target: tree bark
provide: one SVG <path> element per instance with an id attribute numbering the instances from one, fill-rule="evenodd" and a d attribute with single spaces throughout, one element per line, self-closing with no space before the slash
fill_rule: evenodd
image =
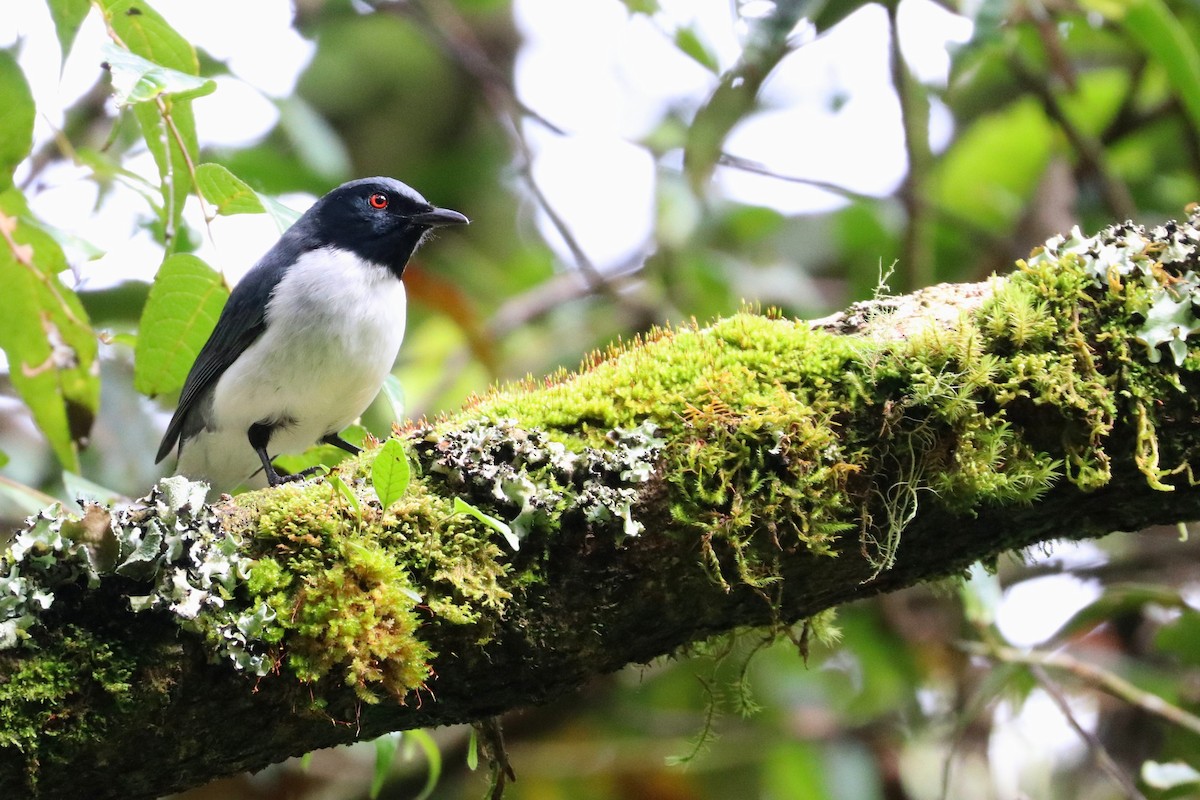
<path id="1" fill-rule="evenodd" d="M 204 508 L 161 492 L 132 510 L 44 513 L 0 567 L 9 577 L 11 646 L 0 651 L 0 797 L 153 797 L 316 749 L 397 730 L 471 721 L 560 697 L 597 675 L 674 652 L 689 643 L 746 626 L 781 629 L 845 602 L 964 572 L 972 563 L 1053 539 L 1078 539 L 1200 517 L 1189 465 L 1196 461 L 1200 358 L 1187 349 L 1199 236 L 1193 221 L 1149 232 L 1127 226 L 1054 243 L 1008 278 L 876 300 L 810 324 L 747 313 L 700 328 L 664 332 L 588 360 L 579 373 L 500 390 L 445 421 L 399 431 L 416 475 L 404 496 L 385 510 L 378 499 L 378 449 L 343 465 L 331 479 L 241 495 Z M 209 584 L 194 584 L 223 542 L 231 572 Z M 179 535 L 151 549 L 147 532 L 156 524 Z M 32 599 L 35 584 L 54 594 L 46 609 Z M 409 601 L 377 592 L 398 587 Z"/>

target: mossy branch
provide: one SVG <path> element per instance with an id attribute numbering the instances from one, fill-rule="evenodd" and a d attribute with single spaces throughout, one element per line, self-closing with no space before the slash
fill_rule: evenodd
<path id="1" fill-rule="evenodd" d="M 203 487 L 170 478 L 134 508 L 44 512 L 21 533 L 0 566 L 0 797 L 151 797 L 318 748 L 401 729 L 475 720 L 561 696 L 593 677 L 741 626 L 783 627 L 858 598 L 964 572 L 970 564 L 1052 539 L 1092 537 L 1200 516 L 1192 466 L 1200 454 L 1200 354 L 1187 346 L 1199 324 L 1191 300 L 1200 289 L 1197 219 L 1148 231 L 1127 224 L 1092 237 L 1055 238 L 1007 278 L 878 300 L 813 324 L 746 312 L 702 328 L 663 331 L 588 359 L 580 372 L 496 391 L 450 419 L 397 431 L 415 470 L 406 494 L 384 509 L 370 487 L 373 449 L 320 480 L 203 504 Z"/>

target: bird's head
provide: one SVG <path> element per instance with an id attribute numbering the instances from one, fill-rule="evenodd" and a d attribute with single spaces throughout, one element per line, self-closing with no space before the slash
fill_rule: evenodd
<path id="1" fill-rule="evenodd" d="M 319 244 L 351 251 L 369 261 L 386 266 L 399 277 L 412 254 L 431 230 L 438 227 L 468 223 L 468 219 L 458 212 L 433 206 L 414 190 L 397 180 L 385 177 L 372 177 L 348 182 L 325 195 L 296 223 L 309 235 L 315 237 Z"/>

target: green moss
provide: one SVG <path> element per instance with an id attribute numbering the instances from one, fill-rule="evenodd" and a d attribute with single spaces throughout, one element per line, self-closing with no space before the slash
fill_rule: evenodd
<path id="1" fill-rule="evenodd" d="M 836 420 L 862 388 L 853 367 L 863 350 L 862 342 L 809 329 L 800 323 L 743 313 L 702 330 L 656 331 L 648 340 L 592 358 L 585 373 L 533 392 L 518 386 L 483 399 L 471 413 L 493 418 L 515 418 L 524 429 L 548 429 L 571 438 L 566 447 L 577 452 L 611 447 L 610 431 L 631 429 L 650 421 L 665 444 L 655 468 L 670 484 L 669 512 L 674 523 L 700 537 L 702 550 L 716 580 L 744 582 L 760 587 L 775 579 L 774 556 L 762 554 L 797 547 L 828 554 L 834 537 L 852 528 L 853 505 L 846 483 L 858 468 L 846 459 Z M 731 545 L 737 575 L 722 576 L 713 544 Z M 770 550 L 746 546 L 755 527 L 765 528 L 776 546 Z"/>
<path id="2" fill-rule="evenodd" d="M 589 358 L 581 374 L 497 390 L 456 419 L 402 433 L 420 478 L 392 507 L 382 510 L 367 482 L 371 453 L 339 469 L 340 490 L 326 480 L 240 496 L 223 520 L 200 502 L 205 487 L 168 478 L 143 504 L 62 527 L 61 515 L 41 515 L 16 537 L 0 581 L 10 598 L 0 612 L 0 646 L 28 651 L 0 692 L 0 744 L 27 751 L 61 699 L 86 684 L 90 696 L 124 702 L 129 663 L 97 640 L 73 650 L 83 634 L 35 652 L 42 616 L 63 587 L 91 586 L 115 573 L 138 587 L 130 606 L 170 612 L 182 630 L 207 636 L 215 652 L 262 676 L 282 664 L 303 681 L 344 681 L 363 699 L 404 698 L 428 679 L 434 626 L 452 626 L 486 643 L 515 593 L 543 579 L 539 569 L 564 531 L 582 531 L 615 547 L 647 533 L 687 539 L 719 584 L 752 586 L 765 596 L 789 553 L 862 553 L 877 573 L 893 566 L 905 529 L 927 503 L 963 515 L 991 506 L 1028 503 L 1063 481 L 1089 492 L 1109 482 L 1115 458 L 1130 456 L 1154 489 L 1169 490 L 1188 460 L 1164 464 L 1156 433 L 1200 363 L 1187 342 L 1200 328 L 1191 300 L 1200 295 L 1200 235 L 1195 220 L 1149 233 L 1132 225 L 1050 241 L 1008 278 L 995 280 L 979 306 L 951 321 L 877 311 L 858 336 L 833 334 L 796 322 L 744 312 L 701 329 L 658 330 L 642 341 Z M 454 513 L 456 497 L 507 523 L 514 535 L 503 541 L 475 517 Z M 1122 451 L 1112 441 L 1119 422 L 1124 423 Z"/>
<path id="3" fill-rule="evenodd" d="M 25 759 L 30 789 L 36 786 L 38 763 L 53 756 L 56 739 L 74 743 L 90 741 L 104 737 L 103 725 L 114 713 L 130 709 L 136 701 L 132 689 L 133 677 L 137 670 L 136 659 L 122 647 L 112 644 L 77 626 L 67 626 L 53 637 L 18 657 L 6 656 L 0 666 L 4 679 L 0 684 L 0 749 L 13 748 Z M 142 691 L 154 694 L 154 687 L 142 687 Z"/>
<path id="4" fill-rule="evenodd" d="M 836 538 L 857 527 L 864 554 L 879 571 L 892 566 L 903 531 L 923 503 L 935 503 L 961 514 L 989 506 L 1032 502 L 1063 479 L 1088 492 L 1105 485 L 1111 477 L 1110 435 L 1122 414 L 1138 421 L 1136 462 L 1156 489 L 1171 472 L 1159 465 L 1154 402 L 1181 386 L 1178 374 L 1155 363 L 1164 343 L 1184 370 L 1200 365 L 1183 344 L 1198 322 L 1183 299 L 1200 286 L 1196 270 L 1196 219 L 1185 226 L 1172 224 L 1149 233 L 1132 225 L 1107 229 L 1091 239 L 1057 237 L 1007 279 L 996 279 L 983 303 L 951 326 L 934 319 L 915 332 L 899 337 L 881 313 L 860 337 L 828 334 L 796 322 L 743 313 L 703 329 L 667 330 L 586 360 L 581 375 L 559 376 L 542 388 L 521 384 L 485 397 L 469 412 L 492 420 L 511 419 L 519 429 L 545 431 L 573 452 L 605 447 L 606 432 L 652 422 L 665 443 L 656 467 L 670 485 L 667 500 L 677 532 L 698 537 L 707 563 L 717 567 L 716 542 L 733 552 L 737 581 L 760 587 L 774 578 L 773 556 L 799 545 L 819 554 L 833 553 Z M 714 569 L 718 582 L 731 579 Z"/>
<path id="5" fill-rule="evenodd" d="M 259 553 L 240 592 L 213 619 L 210 635 L 223 640 L 240 633 L 254 663 L 283 663 L 302 681 L 318 681 L 330 676 L 352 687 L 363 701 L 376 701 L 382 694 L 401 700 L 427 680 L 433 655 L 421 633 L 422 622 L 477 626 L 479 639 L 485 640 L 511 595 L 501 586 L 506 572 L 499 549 L 465 519 L 449 515 L 448 502 L 414 484 L 406 496 L 384 512 L 361 477 L 342 476 L 359 503 L 356 508 L 328 483 L 284 486 L 274 491 L 241 496 L 243 523 L 257 532 L 252 546 Z"/>
<path id="6" fill-rule="evenodd" d="M 365 702 L 378 700 L 373 690 L 375 685 L 398 699 L 423 684 L 430 674 L 429 662 L 433 654 L 415 635 L 420 624 L 413 607 L 422 600 L 409 584 L 408 574 L 377 542 L 359 537 L 340 539 L 339 556 L 326 567 L 305 575 L 292 607 L 293 616 L 281 624 L 287 632 L 287 664 L 301 680 L 317 681 L 335 669 L 345 672 L 345 680 Z"/>

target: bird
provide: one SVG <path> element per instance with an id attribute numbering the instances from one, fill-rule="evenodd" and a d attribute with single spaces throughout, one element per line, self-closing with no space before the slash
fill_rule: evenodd
<path id="1" fill-rule="evenodd" d="M 469 223 L 462 213 L 432 205 L 408 185 L 387 176 L 350 180 L 322 197 L 297 220 L 234 287 L 211 334 L 193 362 L 158 451 L 155 463 L 162 462 L 178 444 L 177 474 L 207 482 L 213 490 L 231 491 L 262 472 L 272 488 L 301 476 L 282 474 L 271 464 L 274 456 L 301 451 L 317 443 L 331 444 L 355 455 L 361 450 L 341 437 L 340 432 L 367 409 L 393 366 L 403 339 L 407 299 L 401 280 L 410 257 L 435 229 Z"/>

